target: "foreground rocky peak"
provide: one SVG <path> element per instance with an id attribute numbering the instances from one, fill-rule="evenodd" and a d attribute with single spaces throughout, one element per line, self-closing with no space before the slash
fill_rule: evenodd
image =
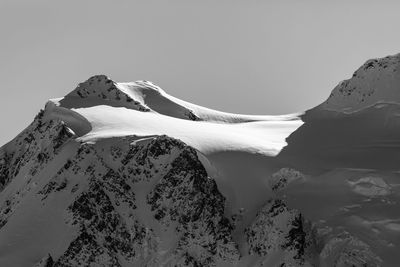
<path id="1" fill-rule="evenodd" d="M 50 249 L 47 253 L 51 255 L 52 266 L 88 266 L 93 264 L 104 266 L 126 266 L 121 262 L 126 262 L 156 266 L 167 263 L 180 266 L 214 265 L 218 261 L 236 261 L 240 256 L 231 236 L 232 226 L 228 219 L 224 217 L 224 198 L 219 192 L 214 181 L 207 174 L 195 151 L 180 141 L 165 136 L 153 137 L 137 141 L 133 136 L 115 140 L 105 140 L 96 144 L 80 144 L 72 139 L 73 133 L 64 128 L 62 122 L 50 121 L 41 125 L 40 115 L 31 126 L 17 138 L 14 152 L 2 158 L 2 170 L 10 170 L 1 177 L 4 201 L 0 207 L 1 231 L 6 231 L 9 224 L 22 219 L 20 211 L 33 203 L 26 203 L 26 198 L 31 198 L 39 206 L 31 206 L 30 209 L 54 209 L 52 203 L 61 201 L 63 219 L 67 228 L 74 232 L 72 240 L 63 240 L 63 249 Z M 26 138 L 30 138 L 28 147 L 18 141 Z M 52 170 L 45 168 L 52 164 L 59 165 Z M 58 232 L 54 234 L 54 238 L 52 242 L 56 242 Z M 48 177 L 42 175 L 47 172 Z"/>

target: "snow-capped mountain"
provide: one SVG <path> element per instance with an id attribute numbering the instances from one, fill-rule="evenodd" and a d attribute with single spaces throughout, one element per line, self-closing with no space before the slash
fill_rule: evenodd
<path id="1" fill-rule="evenodd" d="M 256 116 L 225 113 L 198 106 L 170 96 L 158 86 L 148 81 L 117 83 L 103 75 L 93 76 L 63 98 L 49 100 L 30 125 L 14 139 L 0 149 L 0 266 L 343 266 L 395 266 L 400 259 L 396 252 L 400 243 L 399 188 L 397 168 L 397 133 L 400 129 L 396 114 L 400 100 L 399 55 L 366 62 L 349 80 L 339 84 L 326 102 L 305 113 L 280 116 Z"/>
<path id="2" fill-rule="evenodd" d="M 336 86 L 329 97 L 319 108 L 329 110 L 338 111 L 346 113 L 354 112 L 381 103 L 400 103 L 399 87 L 400 81 L 400 54 L 392 56 L 388 56 L 384 58 L 374 59 L 369 60 L 362 65 L 358 70 L 356 70 L 351 78 L 343 81 Z"/>
<path id="3" fill-rule="evenodd" d="M 375 169 L 398 170 L 398 163 L 397 159 L 400 155 L 400 116 L 400 54 L 383 58 L 370 60 L 363 64 L 353 75 L 350 79 L 342 81 L 334 89 L 326 101 L 302 115 L 302 119 L 305 123 L 286 140 L 289 144 L 280 155 L 283 158 L 290 157 L 292 163 L 297 162 L 300 167 L 311 166 L 325 168 L 335 168 L 339 167 Z"/>

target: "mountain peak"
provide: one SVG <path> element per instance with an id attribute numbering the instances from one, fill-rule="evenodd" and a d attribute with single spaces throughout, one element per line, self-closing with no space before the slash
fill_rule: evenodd
<path id="1" fill-rule="evenodd" d="M 78 84 L 77 88 L 71 92 L 66 96 L 78 96 L 82 98 L 84 98 L 90 96 L 96 96 L 101 97 L 106 94 L 116 89 L 116 83 L 107 76 L 102 74 L 100 75 L 95 75 L 83 82 Z"/>
<path id="2" fill-rule="evenodd" d="M 326 110 L 329 110 L 343 112 L 353 112 L 380 103 L 400 103 L 400 90 L 398 86 L 400 82 L 400 53 L 395 55 L 381 58 L 367 60 L 362 66 L 355 71 L 352 77 L 339 83 L 333 90 L 329 97 L 320 107 Z"/>
<path id="3" fill-rule="evenodd" d="M 138 101 L 130 94 L 118 86 L 118 84 L 105 75 L 94 75 L 84 82 L 80 83 L 74 90 L 61 99 L 50 100 L 58 106 L 70 109 L 73 108 L 83 108 L 100 105 L 107 105 L 115 107 L 124 107 L 140 111 L 150 111 L 150 109 Z"/>
<path id="4" fill-rule="evenodd" d="M 159 86 L 150 81 L 144 80 L 139 80 L 134 82 L 118 83 L 111 79 L 107 75 L 101 74 L 95 75 L 83 82 L 78 84 L 77 88 L 66 96 L 78 96 L 82 98 L 89 97 L 99 97 L 105 99 L 110 92 L 117 91 L 121 91 L 124 93 L 126 93 L 125 87 L 133 87 L 143 89 L 151 90 L 159 93 L 164 92 Z"/>

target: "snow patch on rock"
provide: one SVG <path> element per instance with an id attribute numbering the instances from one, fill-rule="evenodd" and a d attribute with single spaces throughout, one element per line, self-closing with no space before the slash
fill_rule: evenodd
<path id="1" fill-rule="evenodd" d="M 379 177 L 367 176 L 369 177 L 363 177 L 355 181 L 348 180 L 347 182 L 354 193 L 362 195 L 368 197 L 378 197 L 387 196 L 391 194 L 392 189 L 391 187 L 383 178 Z"/>

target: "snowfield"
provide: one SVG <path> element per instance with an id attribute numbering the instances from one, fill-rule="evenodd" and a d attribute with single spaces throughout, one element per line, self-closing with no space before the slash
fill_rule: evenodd
<path id="1" fill-rule="evenodd" d="M 203 121 L 197 121 L 185 120 L 151 112 L 145 113 L 124 108 L 117 108 L 106 106 L 96 106 L 91 108 L 73 109 L 78 113 L 87 119 L 92 127 L 91 131 L 79 138 L 84 142 L 96 142 L 98 139 L 131 135 L 135 135 L 141 137 L 166 134 L 166 135 L 177 138 L 194 147 L 204 154 L 210 154 L 223 151 L 247 151 L 251 153 L 259 153 L 268 156 L 274 156 L 278 154 L 282 148 L 286 145 L 285 138 L 303 123 L 299 120 L 267 120 L 251 122 L 231 123 L 223 123 Z"/>
<path id="2" fill-rule="evenodd" d="M 46 111 L 53 117 L 57 117 L 68 122 L 70 128 L 80 135 L 80 140 L 84 142 L 94 142 L 98 139 L 131 135 L 141 137 L 165 134 L 181 140 L 197 149 L 204 154 L 209 154 L 224 151 L 247 151 L 251 153 L 258 153 L 270 156 L 275 156 L 286 145 L 285 138 L 303 123 L 297 114 L 278 116 L 241 115 L 221 112 L 197 106 L 170 96 L 161 89 L 150 82 L 120 83 L 113 83 L 115 90 L 126 97 L 128 101 L 119 100 L 122 96 L 114 96 L 105 100 L 99 99 L 99 88 L 103 90 L 100 95 L 110 94 L 107 87 L 101 88 L 109 80 L 104 76 L 100 76 L 99 80 L 85 82 L 91 85 L 81 84 L 89 93 L 83 100 L 73 92 L 61 99 L 51 100 L 47 105 Z M 130 107 L 129 99 L 135 99 L 142 109 L 138 109 Z"/>

